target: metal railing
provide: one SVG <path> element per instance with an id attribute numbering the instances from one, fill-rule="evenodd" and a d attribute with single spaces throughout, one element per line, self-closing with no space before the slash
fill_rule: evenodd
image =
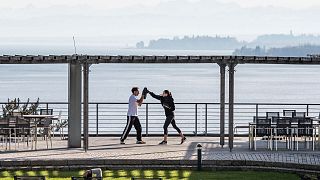
<path id="1" fill-rule="evenodd" d="M 219 136 L 220 134 L 220 103 L 176 103 L 175 117 L 178 127 L 186 134 L 190 135 Z M 126 116 L 128 103 L 89 103 L 89 132 L 90 136 L 120 135 L 125 127 L 127 119 Z M 320 104 L 295 104 L 273 103 L 235 103 L 234 108 L 234 127 L 239 126 L 246 126 L 248 123 L 253 121 L 253 116 L 265 116 L 266 112 L 281 112 L 286 109 L 294 109 L 298 112 L 306 112 L 307 116 L 319 116 L 320 108 Z M 147 136 L 163 134 L 162 128 L 165 118 L 163 107 L 158 103 L 144 103 L 139 109 L 139 116 L 142 127 L 143 134 Z M 54 109 L 53 114 L 57 116 L 61 110 L 61 119 L 68 119 L 68 103 L 64 102 L 41 102 L 38 109 L 45 108 Z M 228 133 L 228 103 L 226 103 L 225 124 L 225 132 Z M 237 129 L 234 135 L 244 135 L 248 134 L 248 129 Z M 169 126 L 169 134 L 176 134 L 175 130 Z M 68 133 L 67 128 L 65 128 L 63 132 Z M 132 131 L 135 131 L 133 127 Z"/>

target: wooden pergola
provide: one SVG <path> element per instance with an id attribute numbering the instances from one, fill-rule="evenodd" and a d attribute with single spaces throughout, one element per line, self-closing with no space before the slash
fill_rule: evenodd
<path id="1" fill-rule="evenodd" d="M 234 136 L 233 128 L 234 114 L 234 77 L 235 67 L 239 64 L 285 64 L 308 65 L 320 65 L 320 56 L 300 57 L 279 57 L 257 56 L 129 56 L 87 55 L 61 55 L 35 56 L 31 55 L 21 56 L 17 55 L 13 56 L 7 55 L 2 55 L 0 58 L 0 64 L 69 64 L 68 101 L 69 105 L 68 110 L 68 147 L 72 148 L 81 147 L 81 99 L 83 95 L 83 118 L 84 148 L 86 152 L 88 149 L 88 105 L 89 101 L 88 97 L 89 75 L 89 68 L 91 64 L 108 63 L 217 63 L 220 67 L 220 145 L 223 147 L 225 143 L 225 97 L 226 67 L 229 67 L 229 97 L 228 140 L 228 146 L 232 151 Z"/>

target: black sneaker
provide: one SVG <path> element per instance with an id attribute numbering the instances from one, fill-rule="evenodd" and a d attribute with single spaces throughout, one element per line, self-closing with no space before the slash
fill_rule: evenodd
<path id="1" fill-rule="evenodd" d="M 163 141 L 158 144 L 160 145 L 166 145 L 167 143 L 167 141 Z"/>
<path id="2" fill-rule="evenodd" d="M 145 142 L 141 140 L 142 141 L 136 141 L 136 144 L 146 144 L 146 142 Z"/>
<path id="3" fill-rule="evenodd" d="M 126 143 L 122 140 L 120 140 L 120 144 L 124 144 Z"/>
<path id="4" fill-rule="evenodd" d="M 182 144 L 186 141 L 186 137 L 183 137 L 181 140 L 181 144 Z"/>

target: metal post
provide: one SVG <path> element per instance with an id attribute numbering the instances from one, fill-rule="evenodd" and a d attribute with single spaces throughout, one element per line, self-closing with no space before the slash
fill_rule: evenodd
<path id="1" fill-rule="evenodd" d="M 200 171 L 202 170 L 202 148 L 201 144 L 197 144 L 197 170 Z"/>
<path id="2" fill-rule="evenodd" d="M 220 146 L 223 147 L 225 143 L 225 70 L 226 64 L 219 64 L 220 68 Z"/>
<path id="3" fill-rule="evenodd" d="M 146 136 L 148 136 L 148 104 L 146 104 Z"/>
<path id="4" fill-rule="evenodd" d="M 208 131 L 207 133 L 208 129 L 208 108 L 206 103 L 205 106 L 205 133 L 206 137 L 207 135 Z"/>
<path id="5" fill-rule="evenodd" d="M 72 62 L 69 64 L 69 68 L 68 89 L 68 148 L 80 148 L 81 146 L 81 95 L 82 89 L 81 87 L 82 83 L 81 64 L 77 62 Z"/>
<path id="6" fill-rule="evenodd" d="M 197 104 L 195 104 L 195 136 L 197 136 L 197 125 L 198 121 L 196 120 L 198 120 L 197 115 Z"/>
<path id="7" fill-rule="evenodd" d="M 230 63 L 229 65 L 228 63 L 229 69 L 229 140 L 229 146 L 230 152 L 232 151 L 233 147 L 234 134 L 233 130 L 234 122 L 234 69 L 236 65 L 234 63 Z"/>
<path id="8" fill-rule="evenodd" d="M 99 134 L 99 121 L 98 123 L 99 119 L 99 105 L 97 102 L 96 107 L 96 136 L 100 135 Z"/>
<path id="9" fill-rule="evenodd" d="M 260 105 L 256 104 L 256 120 L 257 120 L 259 113 L 259 106 Z"/>
<path id="10" fill-rule="evenodd" d="M 89 87 L 88 89 L 89 73 L 89 65 L 86 61 L 83 65 L 83 131 L 84 137 L 83 141 L 84 147 L 85 152 L 87 152 L 88 148 L 88 109 L 88 94 Z"/>
<path id="11" fill-rule="evenodd" d="M 307 105 L 307 109 L 306 116 L 309 116 L 309 105 Z"/>

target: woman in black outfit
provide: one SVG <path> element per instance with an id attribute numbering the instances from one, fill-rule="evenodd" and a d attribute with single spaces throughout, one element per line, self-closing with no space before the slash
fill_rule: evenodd
<path id="1" fill-rule="evenodd" d="M 156 99 L 160 100 L 161 104 L 163 107 L 165 111 L 166 119 L 163 127 L 164 131 L 164 140 L 158 144 L 164 145 L 167 144 L 168 128 L 169 124 L 171 123 L 174 129 L 176 129 L 179 134 L 181 137 L 181 145 L 186 139 L 185 137 L 179 128 L 177 126 L 175 122 L 174 116 L 174 112 L 175 108 L 174 100 L 172 97 L 171 92 L 168 91 L 170 90 L 164 90 L 162 95 L 156 95 L 152 92 L 149 92 L 152 97 Z"/>

